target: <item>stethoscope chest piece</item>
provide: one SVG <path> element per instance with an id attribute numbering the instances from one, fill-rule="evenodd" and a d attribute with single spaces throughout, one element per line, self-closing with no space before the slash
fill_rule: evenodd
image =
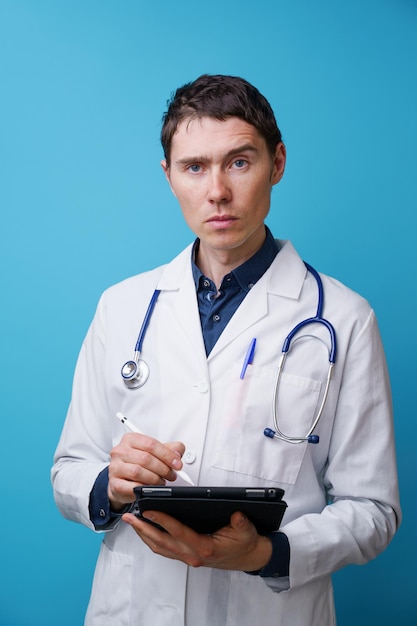
<path id="1" fill-rule="evenodd" d="M 161 290 L 156 289 L 153 294 L 150 302 L 141 328 L 139 334 L 135 348 L 134 359 L 125 362 L 121 369 L 121 376 L 126 387 L 130 389 L 136 389 L 142 387 L 148 379 L 150 370 L 148 364 L 140 358 L 144 337 L 155 305 Z"/>
<path id="2" fill-rule="evenodd" d="M 121 373 L 123 381 L 127 388 L 134 389 L 139 388 L 144 385 L 147 380 L 149 376 L 149 368 L 148 364 L 141 359 L 137 361 L 131 360 L 128 361 L 122 366 Z"/>

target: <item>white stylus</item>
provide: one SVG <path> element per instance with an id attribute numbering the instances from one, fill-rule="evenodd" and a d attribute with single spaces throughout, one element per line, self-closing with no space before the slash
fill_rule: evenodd
<path id="1" fill-rule="evenodd" d="M 117 417 L 125 427 L 133 433 L 145 434 L 137 428 L 133 423 L 129 421 L 127 417 L 121 412 L 117 412 L 116 415 Z M 195 486 L 192 480 L 185 471 L 179 470 L 175 473 L 186 482 L 192 486 Z"/>

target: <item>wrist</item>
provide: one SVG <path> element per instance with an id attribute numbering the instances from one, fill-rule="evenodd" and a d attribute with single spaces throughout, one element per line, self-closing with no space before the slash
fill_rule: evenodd
<path id="1" fill-rule="evenodd" d="M 108 489 L 108 497 L 110 505 L 110 510 L 115 513 L 119 513 L 125 509 L 126 509 L 127 504 L 124 502 L 117 501 L 112 495 L 110 489 Z"/>
<path id="2" fill-rule="evenodd" d="M 273 548 L 271 539 L 267 536 L 259 535 L 257 545 L 255 549 L 251 555 L 250 554 L 250 559 L 247 559 L 243 571 L 246 571 L 248 573 L 259 573 L 269 562 L 272 556 Z"/>
<path id="3" fill-rule="evenodd" d="M 289 576 L 290 550 L 289 542 L 287 536 L 281 532 L 275 532 L 268 535 L 268 538 L 271 543 L 271 555 L 269 561 L 259 568 L 255 570 L 245 570 L 247 574 L 256 575 L 267 578 L 285 577 Z"/>

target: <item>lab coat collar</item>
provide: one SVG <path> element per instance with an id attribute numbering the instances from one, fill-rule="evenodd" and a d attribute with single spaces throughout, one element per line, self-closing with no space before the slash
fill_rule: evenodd
<path id="1" fill-rule="evenodd" d="M 268 296 L 273 295 L 293 299 L 299 298 L 307 271 L 303 262 L 289 241 L 277 240 L 280 250 L 270 267 L 250 291 L 238 308 L 216 343 L 207 360 L 211 360 L 233 340 L 258 321 L 268 314 Z M 179 295 L 175 305 L 176 318 L 182 327 L 187 338 L 201 355 L 205 354 L 195 287 L 191 265 L 192 243 L 164 268 L 157 286 L 161 291 L 178 291 Z"/>
<path id="2" fill-rule="evenodd" d="M 282 240 L 277 240 L 280 250 L 273 262 L 259 282 L 262 282 L 264 288 L 269 293 L 288 298 L 295 299 L 299 297 L 306 274 L 306 267 L 290 241 Z M 186 280 L 192 279 L 191 258 L 193 244 L 190 244 L 164 268 L 157 287 L 163 291 L 172 291 L 179 290 Z"/>
<path id="3" fill-rule="evenodd" d="M 162 291 L 174 291 L 180 289 L 187 277 L 191 276 L 192 280 L 191 259 L 193 244 L 190 244 L 176 257 L 168 264 L 163 269 L 156 288 Z"/>
<path id="4" fill-rule="evenodd" d="M 306 275 L 307 271 L 306 267 L 290 241 L 282 240 L 277 240 L 280 250 L 278 254 L 265 276 L 267 280 L 267 289 L 268 293 L 292 299 L 298 299 L 300 295 Z"/>

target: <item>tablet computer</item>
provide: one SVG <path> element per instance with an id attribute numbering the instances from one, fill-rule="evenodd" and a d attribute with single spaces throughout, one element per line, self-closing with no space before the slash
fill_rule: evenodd
<path id="1" fill-rule="evenodd" d="M 284 493 L 282 489 L 274 487 L 236 487 L 146 486 L 134 488 L 136 499 L 131 510 L 137 517 L 141 518 L 144 511 L 151 510 L 163 512 L 173 517 L 202 534 L 211 534 L 230 523 L 230 517 L 234 512 L 239 511 L 246 515 L 252 522 L 260 534 L 276 531 L 279 527 L 287 505 L 283 500 Z"/>

